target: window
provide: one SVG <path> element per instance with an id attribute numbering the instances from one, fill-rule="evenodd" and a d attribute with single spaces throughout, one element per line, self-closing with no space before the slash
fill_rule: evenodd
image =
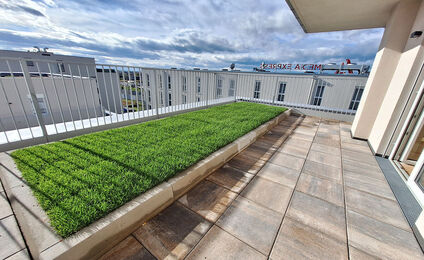
<path id="1" fill-rule="evenodd" d="M 63 63 L 57 63 L 59 73 L 60 72 L 61 73 L 65 72 L 65 67 Z"/>
<path id="2" fill-rule="evenodd" d="M 168 75 L 168 88 L 170 91 L 172 86 L 171 85 L 171 77 L 172 76 Z"/>
<path id="3" fill-rule="evenodd" d="M 278 93 L 278 97 L 277 100 L 283 102 L 284 102 L 285 94 L 286 87 L 286 83 L 284 82 L 280 82 L 279 87 Z"/>
<path id="4" fill-rule="evenodd" d="M 197 77 L 196 80 L 197 86 L 196 84 L 197 94 L 199 94 L 201 93 L 201 81 L 200 77 Z"/>
<path id="5" fill-rule="evenodd" d="M 223 80 L 219 78 L 217 81 L 216 96 L 218 98 L 222 97 L 222 88 Z"/>
<path id="6" fill-rule="evenodd" d="M 200 102 L 200 97 L 197 97 L 197 102 Z"/>
<path id="7" fill-rule="evenodd" d="M 149 74 L 146 74 L 147 83 L 147 87 L 150 87 L 150 78 Z M 149 90 L 149 92 L 150 92 L 150 91 Z"/>
<path id="8" fill-rule="evenodd" d="M 47 106 L 45 101 L 44 96 L 43 94 L 36 94 L 36 98 L 37 98 L 38 105 L 40 109 L 41 114 L 44 115 L 48 114 L 48 111 Z M 28 95 L 29 100 L 32 105 L 32 108 L 33 114 L 36 114 L 35 108 L 34 108 L 32 100 L 31 95 Z"/>
<path id="9" fill-rule="evenodd" d="M 186 104 L 187 102 L 187 96 L 186 95 L 182 95 L 182 104 Z"/>
<path id="10" fill-rule="evenodd" d="M 259 99 L 260 97 L 260 93 L 261 83 L 260 81 L 256 81 L 255 84 L 254 92 L 254 96 L 252 96 L 256 99 Z"/>
<path id="11" fill-rule="evenodd" d="M 172 97 L 171 93 L 168 93 L 168 106 L 171 106 L 172 104 Z"/>
<path id="12" fill-rule="evenodd" d="M 364 87 L 362 86 L 356 86 L 353 94 L 352 99 L 349 106 L 349 110 L 357 110 L 363 93 Z"/>
<path id="13" fill-rule="evenodd" d="M 162 75 L 159 75 L 159 87 L 162 88 L 163 88 L 162 79 Z"/>
<path id="14" fill-rule="evenodd" d="M 313 97 L 312 104 L 313 105 L 320 106 L 322 101 L 323 94 L 324 92 L 325 86 L 318 86 L 317 85 L 316 90 Z"/>
<path id="15" fill-rule="evenodd" d="M 29 67 L 33 67 L 34 66 L 34 62 L 32 61 L 26 61 L 26 65 Z"/>
<path id="16" fill-rule="evenodd" d="M 148 90 L 148 102 L 151 103 L 151 92 L 152 91 Z"/>
<path id="17" fill-rule="evenodd" d="M 187 92 L 187 80 L 186 76 L 182 76 L 182 90 L 183 92 Z"/>
<path id="18" fill-rule="evenodd" d="M 228 96 L 232 97 L 233 95 L 234 97 L 235 91 L 235 80 L 230 80 L 230 84 L 229 89 Z"/>
<path id="19" fill-rule="evenodd" d="M 160 92 L 160 104 L 163 105 L 164 103 L 163 96 L 163 92 Z"/>

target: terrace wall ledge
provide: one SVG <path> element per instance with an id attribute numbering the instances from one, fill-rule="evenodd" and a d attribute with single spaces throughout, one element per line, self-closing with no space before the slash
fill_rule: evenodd
<path id="1" fill-rule="evenodd" d="M 20 172 L 8 152 L 0 153 L 0 176 L 30 251 L 34 259 L 91 259 L 99 257 L 131 233 L 139 226 L 157 214 L 172 203 L 206 177 L 250 145 L 259 137 L 290 115 L 292 110 L 288 110 L 215 152 L 187 169 L 176 176 L 144 193 L 100 219 L 65 239 L 57 235 L 50 225 L 48 217 L 39 205 L 28 185 L 24 181 Z"/>

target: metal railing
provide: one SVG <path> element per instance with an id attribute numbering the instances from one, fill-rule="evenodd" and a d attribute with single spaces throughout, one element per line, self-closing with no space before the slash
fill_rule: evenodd
<path id="1" fill-rule="evenodd" d="M 0 57 L 0 152 L 21 147 L 54 141 L 91 132 L 127 125 L 186 111 L 219 104 L 241 100 L 352 115 L 356 112 L 349 108 L 357 88 L 365 85 L 366 77 L 342 77 L 318 75 L 304 75 L 214 71 L 146 68 L 141 67 L 74 62 Z"/>

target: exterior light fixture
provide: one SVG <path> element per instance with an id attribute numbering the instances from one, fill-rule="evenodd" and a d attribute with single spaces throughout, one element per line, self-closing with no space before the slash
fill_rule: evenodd
<path id="1" fill-rule="evenodd" d="M 419 38 L 422 34 L 424 32 L 420 31 L 414 31 L 410 36 L 410 38 Z"/>

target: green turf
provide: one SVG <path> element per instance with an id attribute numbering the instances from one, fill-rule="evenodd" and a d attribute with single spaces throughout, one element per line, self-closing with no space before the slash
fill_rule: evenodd
<path id="1" fill-rule="evenodd" d="M 49 216 L 51 224 L 60 236 L 66 237 L 105 215 L 149 189 L 173 176 L 222 147 L 240 137 L 283 112 L 286 108 L 274 107 L 251 103 L 235 103 L 224 105 L 121 128 L 81 136 L 59 142 L 22 149 L 13 152 L 12 156 L 41 206 Z"/>

